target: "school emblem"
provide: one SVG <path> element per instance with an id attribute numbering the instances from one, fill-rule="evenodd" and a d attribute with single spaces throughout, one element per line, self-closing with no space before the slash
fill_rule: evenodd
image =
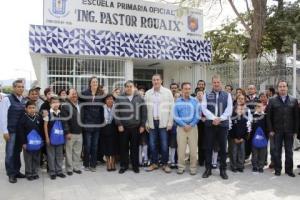
<path id="1" fill-rule="evenodd" d="M 196 32 L 199 28 L 199 22 L 198 18 L 197 18 L 193 16 L 188 16 L 188 27 L 191 32 Z"/>
<path id="2" fill-rule="evenodd" d="M 68 12 L 67 11 L 67 0 L 52 0 L 51 10 L 50 8 L 49 10 L 50 14 L 56 17 L 65 17 L 70 13 Z"/>

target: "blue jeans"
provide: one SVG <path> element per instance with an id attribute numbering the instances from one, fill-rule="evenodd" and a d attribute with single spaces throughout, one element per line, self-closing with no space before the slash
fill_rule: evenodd
<path id="1" fill-rule="evenodd" d="M 10 135 L 10 137 L 9 141 L 6 142 L 5 163 L 6 173 L 7 171 L 7 176 L 15 176 L 20 173 L 21 163 L 20 158 L 21 148 L 17 147 L 16 142 L 16 135 L 17 134 L 13 133 L 8 135 Z"/>
<path id="2" fill-rule="evenodd" d="M 84 159 L 83 163 L 84 167 L 90 167 L 95 168 L 97 164 L 97 160 L 98 146 L 99 136 L 100 132 L 98 131 L 87 131 L 85 132 L 84 133 Z"/>
<path id="3" fill-rule="evenodd" d="M 158 138 L 159 140 L 160 148 L 160 152 L 162 156 L 162 160 L 161 160 L 164 165 L 168 163 L 169 152 L 168 145 L 168 134 L 166 128 L 159 128 L 159 120 L 154 120 L 154 129 L 150 129 L 149 138 L 149 143 L 151 160 L 152 164 L 158 164 L 158 159 L 159 161 L 158 154 Z"/>

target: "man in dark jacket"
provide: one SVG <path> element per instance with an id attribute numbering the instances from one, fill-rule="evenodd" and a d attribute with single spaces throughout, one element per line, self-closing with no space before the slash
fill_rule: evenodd
<path id="1" fill-rule="evenodd" d="M 19 120 L 25 111 L 25 105 L 26 99 L 22 95 L 24 91 L 24 85 L 23 80 L 17 80 L 13 82 L 13 93 L 4 98 L 1 103 L 0 114 L 0 132 L 3 133 L 4 140 L 6 141 L 5 160 L 5 166 L 7 175 L 10 183 L 16 183 L 18 178 L 25 178 L 25 175 L 20 173 L 21 164 L 20 157 L 21 149 L 16 137 L 17 128 Z"/>
<path id="2" fill-rule="evenodd" d="M 280 176 L 281 174 L 282 164 L 281 160 L 283 143 L 284 141 L 285 155 L 285 173 L 291 177 L 295 177 L 295 174 L 293 172 L 293 146 L 294 136 L 298 131 L 299 116 L 298 109 L 298 103 L 296 99 L 288 95 L 288 85 L 286 81 L 282 80 L 278 84 L 278 96 L 271 98 L 269 101 L 267 112 L 267 125 L 270 132 L 270 137 L 274 137 L 275 150 L 274 154 L 275 158 L 275 175 Z"/>
<path id="3" fill-rule="evenodd" d="M 67 139 L 65 147 L 66 151 L 66 169 L 67 173 L 69 176 L 73 174 L 73 172 L 78 174 L 82 173 L 80 169 L 81 168 L 80 163 L 80 157 L 82 149 L 82 128 L 79 122 L 81 121 L 80 110 L 77 91 L 74 89 L 69 89 L 68 93 L 67 91 L 68 98 L 65 103 L 62 104 L 61 113 L 62 111 L 62 117 L 63 117 L 67 118 L 64 120 L 64 129 L 67 134 L 66 137 Z"/>
<path id="4" fill-rule="evenodd" d="M 129 144 L 130 146 L 130 154 L 134 173 L 139 173 L 139 135 L 145 131 L 145 126 L 147 115 L 147 109 L 145 103 L 143 99 L 135 90 L 133 81 L 127 81 L 124 86 L 125 86 L 125 93 L 117 98 L 116 102 L 115 113 L 115 119 L 120 135 L 120 164 L 121 168 L 119 172 L 121 175 L 128 169 L 129 161 L 128 159 L 129 155 Z"/>

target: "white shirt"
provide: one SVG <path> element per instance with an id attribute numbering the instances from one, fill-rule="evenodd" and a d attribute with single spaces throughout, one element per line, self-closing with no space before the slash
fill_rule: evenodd
<path id="1" fill-rule="evenodd" d="M 134 95 L 131 95 L 126 97 L 128 98 L 131 103 L 132 100 Z"/>
<path id="2" fill-rule="evenodd" d="M 230 116 L 232 115 L 233 109 L 233 104 L 231 94 L 228 93 L 227 106 L 224 112 L 220 117 L 221 121 L 224 121 L 229 120 Z M 217 112 L 213 113 L 208 110 L 207 107 L 207 102 L 206 95 L 204 95 L 203 98 L 201 106 L 202 111 L 205 116 L 208 120 L 214 120 L 219 117 L 217 117 Z M 217 106 L 215 110 L 218 111 L 217 108 L 218 110 Z M 216 98 L 217 99 L 218 97 L 218 92 Z"/>
<path id="3" fill-rule="evenodd" d="M 159 119 L 159 115 L 160 99 L 160 90 L 158 91 L 154 91 L 153 96 L 152 94 L 153 102 L 153 116 L 155 119 Z"/>
<path id="4" fill-rule="evenodd" d="M 106 124 L 110 124 L 112 122 L 114 114 L 114 105 L 112 108 L 108 108 L 107 105 L 104 105 L 104 114 L 105 122 Z"/>
<path id="5" fill-rule="evenodd" d="M 0 103 L 0 133 L 5 134 L 3 133 L 8 133 L 7 124 L 8 126 L 7 122 L 8 112 L 9 108 L 11 105 L 10 101 L 8 97 L 5 97 Z M 21 96 L 17 96 L 18 100 L 21 101 L 22 101 L 23 97 Z"/>

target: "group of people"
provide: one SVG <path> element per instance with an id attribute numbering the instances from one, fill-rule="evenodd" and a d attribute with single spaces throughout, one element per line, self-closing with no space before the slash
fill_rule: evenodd
<path id="1" fill-rule="evenodd" d="M 105 160 L 107 171 L 116 171 L 116 163 L 120 163 L 119 173 L 123 174 L 131 167 L 135 173 L 139 173 L 141 167 L 150 172 L 160 168 L 167 173 L 171 173 L 173 169 L 177 169 L 177 174 L 183 174 L 186 170 L 186 164 L 189 163 L 189 172 L 192 176 L 197 174 L 198 165 L 206 167 L 202 177 L 207 178 L 212 175 L 212 169 L 219 167 L 221 178 L 227 179 L 227 160 L 229 156 L 231 172 L 243 172 L 245 161 L 251 158 L 253 172 L 263 173 L 270 153 L 271 159 L 270 168 L 274 168 L 276 176 L 280 176 L 282 169 L 282 151 L 283 145 L 285 150 L 285 173 L 291 177 L 295 177 L 293 170 L 293 146 L 294 140 L 299 131 L 299 112 L 298 101 L 288 94 L 288 83 L 282 79 L 277 86 L 277 95 L 273 87 L 257 96 L 256 86 L 252 85 L 248 86 L 247 93 L 239 87 L 234 93 L 232 86 L 228 85 L 223 88 L 220 77 L 216 75 L 212 77 L 212 87 L 210 91 L 206 90 L 206 83 L 202 80 L 198 81 L 197 86 L 193 93 L 191 82 L 184 82 L 179 85 L 173 82 L 168 89 L 162 85 L 162 77 L 158 74 L 154 74 L 152 78 L 152 88 L 147 91 L 143 88 L 137 88 L 132 80 L 126 81 L 123 88 L 116 88 L 112 94 L 107 94 L 96 77 L 91 77 L 87 89 L 79 93 L 73 88 L 60 91 L 57 97 L 49 87 L 44 90 L 44 99 L 40 95 L 40 87 L 35 87 L 29 90 L 27 97 L 23 97 L 24 85 L 22 80 L 16 80 L 13 84 L 13 93 L 0 99 L 0 129 L 6 142 L 5 166 L 7 175 L 10 183 L 16 183 L 18 178 L 26 178 L 31 181 L 39 178 L 39 167 L 46 165 L 50 179 L 63 178 L 75 174 L 82 174 L 82 164 L 85 171 L 96 172 L 97 162 Z M 25 167 L 25 174 L 21 173 L 21 152 L 23 152 Z M 65 159 L 65 173 L 62 167 Z"/>

